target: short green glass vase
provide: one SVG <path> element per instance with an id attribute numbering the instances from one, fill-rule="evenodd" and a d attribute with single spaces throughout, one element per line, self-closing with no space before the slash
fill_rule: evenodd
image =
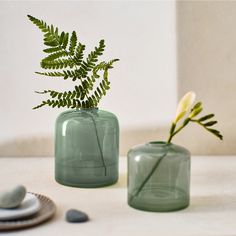
<path id="1" fill-rule="evenodd" d="M 161 212 L 176 211 L 185 208 L 189 205 L 190 197 L 190 152 L 186 149 L 180 146 L 170 143 L 155 141 L 140 145 L 135 147 L 128 152 L 128 204 L 134 208 L 147 211 Z"/>
<path id="2" fill-rule="evenodd" d="M 60 114 L 56 121 L 55 138 L 55 178 L 57 182 L 64 185 L 76 187 L 90 188 L 106 186 L 116 183 L 118 179 L 118 168 L 119 146 L 119 126 L 117 117 L 112 113 L 94 108 L 90 109 L 69 110 Z"/>

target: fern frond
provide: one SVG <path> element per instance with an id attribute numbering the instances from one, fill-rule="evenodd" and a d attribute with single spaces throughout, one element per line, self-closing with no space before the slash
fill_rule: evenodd
<path id="1" fill-rule="evenodd" d="M 93 74 L 90 80 L 87 77 L 87 81 L 89 81 L 93 85 L 90 85 L 92 88 L 95 81 L 95 80 L 99 78 L 100 76 L 97 74 L 99 70 L 103 70 L 103 78 L 101 82 L 100 82 L 98 86 L 95 90 L 91 97 L 96 105 L 100 102 L 101 98 L 106 95 L 106 93 L 110 88 L 110 83 L 108 80 L 108 70 L 112 68 L 113 63 L 119 60 L 120 59 L 113 59 L 107 63 L 103 61 L 104 62 L 99 63 L 93 70 Z"/>
<path id="2" fill-rule="evenodd" d="M 67 53 L 64 51 L 57 51 L 59 52 L 52 53 L 48 56 L 43 59 L 43 61 L 53 61 L 57 59 L 62 58 L 67 56 Z"/>
<path id="3" fill-rule="evenodd" d="M 43 94 L 48 94 L 50 95 L 52 99 L 47 99 L 49 100 L 44 101 L 38 106 L 37 106 L 32 109 L 36 109 L 41 107 L 45 105 L 52 106 L 53 108 L 57 106 L 58 107 L 76 108 L 80 108 L 81 106 L 80 98 L 85 95 L 83 95 L 84 91 L 80 88 L 77 86 L 74 87 L 76 88 L 72 91 L 58 92 L 59 91 L 49 90 L 45 90 L 41 92 L 36 91 L 36 93 Z"/>
<path id="4" fill-rule="evenodd" d="M 72 78 L 72 81 L 75 81 L 78 77 L 76 73 L 76 70 L 65 70 L 63 71 L 64 75 L 64 78 L 65 80 L 69 78 Z"/>
<path id="5" fill-rule="evenodd" d="M 37 74 L 46 76 L 57 77 L 64 77 L 64 74 L 58 71 L 54 71 L 56 72 L 34 72 Z"/>
<path id="6" fill-rule="evenodd" d="M 94 78 L 98 78 L 101 77 L 97 74 L 98 72 L 98 71 L 102 70 L 106 71 L 106 70 L 114 68 L 112 67 L 113 63 L 119 61 L 119 59 L 114 59 L 110 60 L 107 64 L 105 61 L 103 61 L 96 65 L 93 69 L 93 74 Z M 107 77 L 106 74 L 105 77 Z"/>
<path id="7" fill-rule="evenodd" d="M 116 58 L 117 59 L 113 59 L 111 60 L 106 64 L 108 65 L 108 69 L 112 69 L 113 67 L 112 68 L 113 63 L 117 62 L 120 60 Z"/>
<path id="8" fill-rule="evenodd" d="M 46 31 L 47 33 L 49 29 L 47 25 L 44 21 L 38 19 L 30 15 L 27 15 L 30 20 L 43 32 L 45 33 Z"/>
<path id="9" fill-rule="evenodd" d="M 59 91 L 49 90 L 45 90 L 41 92 L 37 91 L 34 92 L 41 94 L 46 94 L 48 93 L 52 98 L 56 98 L 56 96 L 59 100 L 62 97 L 67 99 L 74 98 L 77 94 L 77 98 L 81 97 L 80 96 L 80 92 L 78 92 L 75 88 L 73 91 L 57 92 Z"/>
<path id="10" fill-rule="evenodd" d="M 54 51 L 55 50 L 56 52 L 58 48 L 66 50 L 68 44 L 69 38 L 69 33 L 62 32 L 59 36 L 58 29 L 59 28 L 54 29 L 53 25 L 49 26 L 43 21 L 41 20 L 36 19 L 36 18 L 29 15 L 28 16 L 28 17 L 41 31 L 45 33 L 44 36 L 44 43 L 45 45 L 53 48 L 54 49 L 45 49 L 47 53 L 50 53 Z"/>
<path id="11" fill-rule="evenodd" d="M 110 83 L 108 80 L 108 70 L 113 68 L 113 63 L 119 59 L 114 59 L 108 62 L 98 62 L 98 58 L 103 54 L 105 48 L 105 44 L 104 40 L 100 40 L 99 45 L 92 51 L 88 55 L 86 59 L 83 59 L 84 55 L 85 45 L 78 41 L 77 36 L 75 31 L 72 32 L 71 36 L 66 31 L 59 32 L 58 28 L 52 25 L 48 25 L 43 21 L 35 18 L 35 17 L 28 15 L 28 18 L 44 33 L 44 43 L 47 47 L 43 51 L 48 54 L 41 62 L 41 67 L 44 69 L 48 69 L 53 70 L 48 72 L 36 72 L 37 74 L 54 77 L 62 77 L 65 79 L 71 78 L 73 82 L 78 80 L 79 84 L 75 86 L 73 91 L 60 92 L 52 90 L 45 90 L 42 92 L 36 92 L 42 94 L 47 94 L 52 98 L 42 102 L 39 106 L 33 107 L 36 109 L 46 105 L 53 107 L 65 107 L 78 108 L 83 107 L 85 108 L 96 107 L 101 99 L 110 88 Z M 100 78 L 99 71 L 103 71 L 103 76 L 97 86 L 95 86 L 96 80 Z"/>
<path id="12" fill-rule="evenodd" d="M 84 79 L 87 76 L 88 72 L 92 70 L 96 65 L 95 63 L 98 61 L 98 57 L 102 55 L 104 51 L 105 47 L 105 41 L 100 39 L 99 46 L 94 48 L 96 49 L 90 53 L 85 61 L 82 62 L 80 67 L 79 72 L 82 76 Z"/>
<path id="13" fill-rule="evenodd" d="M 72 35 L 70 38 L 70 42 L 69 51 L 72 56 L 74 55 L 75 50 L 77 43 L 77 36 L 75 30 L 74 32 L 73 30 Z"/>
<path id="14" fill-rule="evenodd" d="M 75 50 L 75 54 L 73 58 L 77 66 L 81 65 L 81 63 L 83 59 L 84 54 L 83 53 L 85 49 L 85 45 L 84 45 L 79 42 L 78 45 Z"/>
<path id="15" fill-rule="evenodd" d="M 79 86 L 75 86 L 75 90 L 78 92 L 76 93 L 80 95 L 80 99 L 83 100 L 84 100 L 84 99 L 86 95 L 86 91 L 80 84 Z M 79 98 L 78 96 L 77 98 Z"/>
<path id="16" fill-rule="evenodd" d="M 60 99 L 48 99 L 48 100 L 41 102 L 43 103 L 38 106 L 33 108 L 33 109 L 37 109 L 45 105 L 51 106 L 52 108 L 56 107 L 60 108 L 61 107 L 72 107 L 71 105 L 76 104 L 75 105 L 76 107 L 80 105 L 79 104 L 76 100 L 72 102 L 74 103 L 72 104 L 71 101 L 72 100 Z M 75 108 L 74 106 L 73 108 Z"/>
<path id="17" fill-rule="evenodd" d="M 61 51 L 61 47 L 51 47 L 47 48 L 43 50 L 45 53 L 50 53 L 48 54 L 56 52 Z"/>
<path id="18" fill-rule="evenodd" d="M 98 56 L 101 56 L 103 53 L 105 49 L 105 42 L 104 40 L 100 40 L 99 45 L 99 47 L 95 47 L 95 50 L 91 52 L 88 56 L 86 60 L 86 66 L 91 70 L 95 65 L 95 64 L 98 60 Z"/>
<path id="19" fill-rule="evenodd" d="M 69 33 L 66 33 L 62 42 L 62 46 L 65 50 L 66 49 L 68 44 L 69 38 Z"/>
<path id="20" fill-rule="evenodd" d="M 57 60 L 52 61 L 48 61 L 42 60 L 41 63 L 41 67 L 45 69 L 61 69 L 69 67 L 72 68 L 74 65 L 74 63 L 72 59 L 59 59 Z"/>
<path id="21" fill-rule="evenodd" d="M 42 107 L 46 105 L 47 105 L 46 101 L 43 101 L 40 105 L 33 107 L 33 109 L 37 109 Z"/>

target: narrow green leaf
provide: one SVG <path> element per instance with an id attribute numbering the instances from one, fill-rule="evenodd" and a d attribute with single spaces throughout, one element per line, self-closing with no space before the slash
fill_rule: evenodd
<path id="1" fill-rule="evenodd" d="M 220 131 L 214 129 L 210 129 L 208 128 L 207 130 L 222 140 L 223 140 L 223 137 L 220 133 Z"/>
<path id="2" fill-rule="evenodd" d="M 210 119 L 214 117 L 214 114 L 211 114 L 204 116 L 197 120 L 200 122 L 204 121 L 208 119 Z"/>
<path id="3" fill-rule="evenodd" d="M 208 122 L 202 125 L 207 126 L 212 126 L 218 122 L 216 121 L 212 121 Z"/>

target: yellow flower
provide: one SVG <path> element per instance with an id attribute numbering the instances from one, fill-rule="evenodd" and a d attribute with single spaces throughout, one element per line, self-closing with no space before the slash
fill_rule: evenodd
<path id="1" fill-rule="evenodd" d="M 192 91 L 191 91 L 187 93 L 183 96 L 178 105 L 175 118 L 173 122 L 175 124 L 182 118 L 191 107 L 195 100 L 196 96 L 196 94 Z"/>

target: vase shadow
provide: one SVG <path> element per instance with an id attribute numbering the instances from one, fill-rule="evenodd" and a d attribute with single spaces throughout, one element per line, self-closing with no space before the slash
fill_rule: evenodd
<path id="1" fill-rule="evenodd" d="M 184 210 L 185 213 L 189 212 L 190 213 L 198 213 L 217 212 L 229 212 L 231 211 L 235 212 L 236 210 L 236 196 L 228 195 L 211 195 L 207 196 L 192 196 L 191 199 L 190 206 Z"/>

